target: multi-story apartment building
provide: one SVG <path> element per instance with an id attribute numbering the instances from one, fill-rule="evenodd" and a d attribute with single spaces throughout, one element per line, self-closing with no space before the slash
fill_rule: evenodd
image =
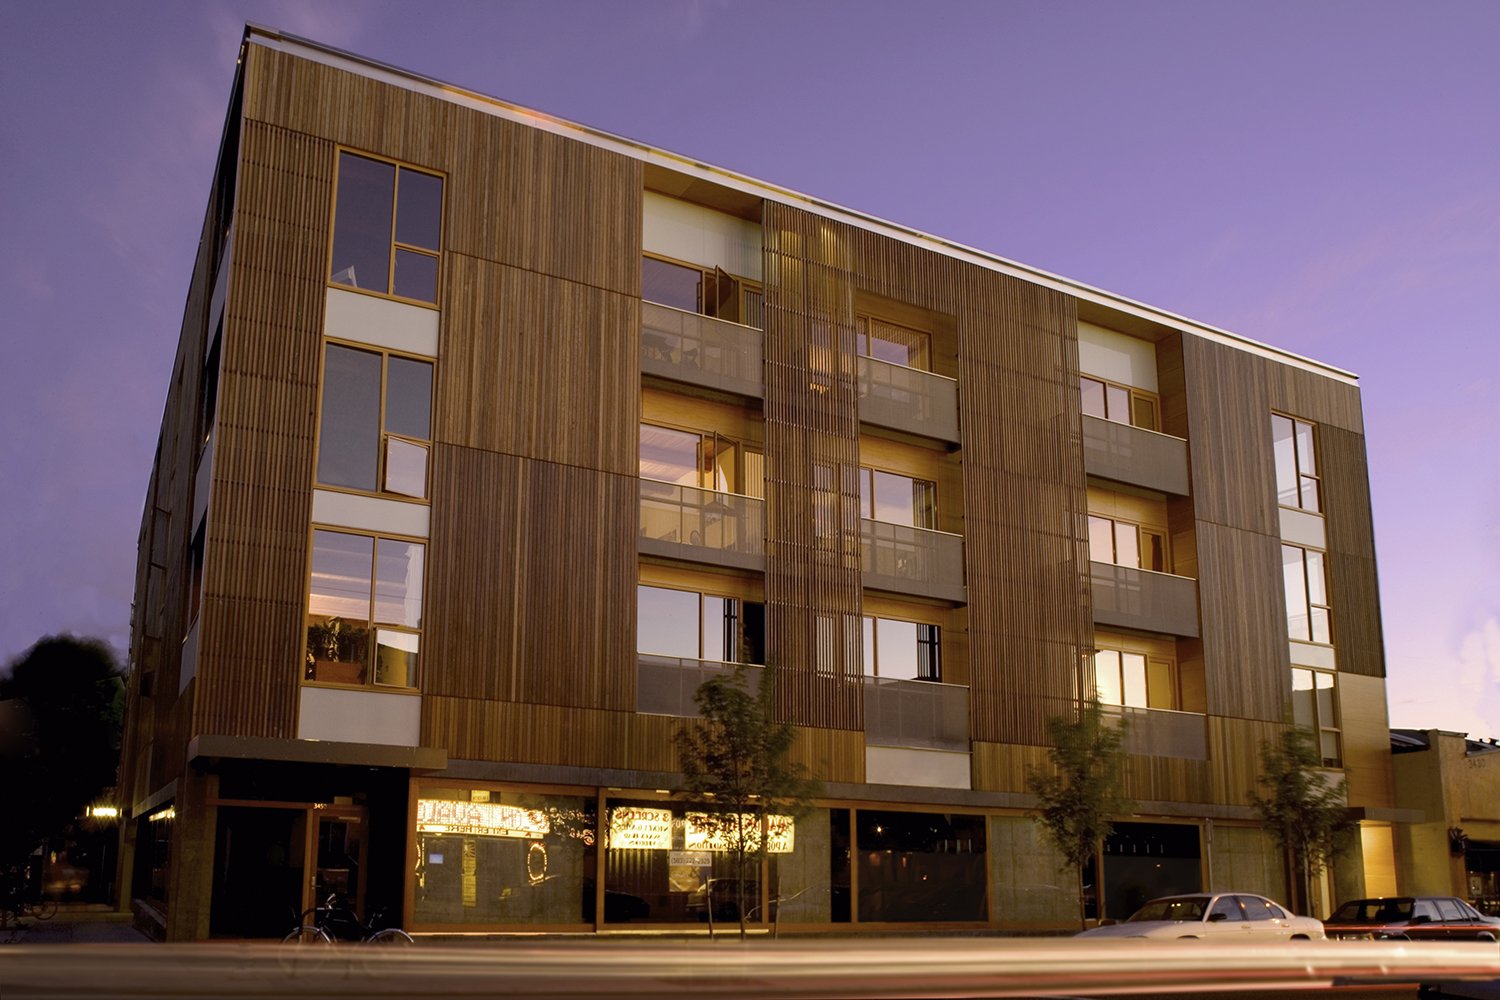
<path id="1" fill-rule="evenodd" d="M 1117 916 L 1154 892 L 1228 886 L 1285 897 L 1284 865 L 1250 808 L 1260 746 L 1291 718 L 1317 730 L 1327 768 L 1345 777 L 1363 837 L 1334 875 L 1340 895 L 1395 886 L 1385 685 L 1359 387 L 1351 374 L 1136 302 L 701 163 L 265 29 L 247 28 L 143 515 L 123 770 L 128 898 L 170 938 L 268 934 L 328 890 L 398 907 L 413 931 L 693 925 L 704 915 L 702 886 L 730 869 L 677 786 L 673 741 L 702 679 L 740 663 L 777 665 L 779 709 L 799 727 L 796 754 L 824 787 L 813 811 L 780 829 L 752 894 L 790 930 L 1067 926 L 1076 898 L 1030 812 L 1025 770 L 1046 760 L 1046 721 L 1094 693 L 1128 724 L 1128 792 L 1136 802 L 1091 870 L 1095 912 Z"/>

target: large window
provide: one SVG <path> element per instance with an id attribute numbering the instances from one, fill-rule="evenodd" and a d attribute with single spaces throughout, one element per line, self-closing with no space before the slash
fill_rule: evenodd
<path id="1" fill-rule="evenodd" d="M 322 485 L 419 498 L 426 498 L 431 425 L 433 367 L 431 362 L 331 343 L 326 345 L 318 458 L 318 482 Z"/>
<path id="2" fill-rule="evenodd" d="M 867 467 L 861 467 L 859 471 L 860 479 L 860 511 L 863 518 L 934 530 L 937 524 L 936 483 Z"/>
<path id="3" fill-rule="evenodd" d="M 436 303 L 441 235 L 443 180 L 439 176 L 379 159 L 343 152 L 339 154 L 333 242 L 329 279 L 332 283 L 426 303 Z"/>
<path id="4" fill-rule="evenodd" d="M 1323 765 L 1329 767 L 1341 766 L 1341 737 L 1336 694 L 1336 676 L 1333 672 L 1299 667 L 1293 667 L 1292 673 L 1293 722 L 1315 734 Z"/>
<path id="5" fill-rule="evenodd" d="M 860 810 L 856 811 L 858 918 L 862 922 L 986 921 L 986 822 L 983 816 L 951 813 Z"/>
<path id="6" fill-rule="evenodd" d="M 710 594 L 641 585 L 638 589 L 638 652 L 689 659 L 737 663 L 765 664 L 765 611 L 763 603 Z"/>
<path id="7" fill-rule="evenodd" d="M 1315 513 L 1321 512 L 1321 492 L 1316 453 L 1316 433 L 1312 424 L 1278 414 L 1272 414 L 1273 439 L 1278 497 L 1278 503 L 1282 506 L 1300 509 Z"/>
<path id="8" fill-rule="evenodd" d="M 1080 376 L 1080 388 L 1083 414 L 1155 431 L 1159 429 L 1159 404 L 1156 396 L 1143 390 L 1089 376 Z"/>
<path id="9" fill-rule="evenodd" d="M 888 363 L 925 371 L 931 371 L 931 337 L 925 332 L 867 316 L 858 316 L 856 323 L 856 353 Z"/>
<path id="10" fill-rule="evenodd" d="M 1100 704 L 1133 707 L 1176 710 L 1180 708 L 1179 684 L 1174 664 L 1170 661 L 1127 650 L 1101 648 L 1094 652 L 1093 659 L 1097 694 Z"/>
<path id="11" fill-rule="evenodd" d="M 423 589 L 425 546 L 419 542 L 316 528 L 313 533 L 304 680 L 322 683 L 417 688 Z"/>
<path id="12" fill-rule="evenodd" d="M 1324 553 L 1317 550 L 1282 544 L 1284 586 L 1287 610 L 1288 631 L 1290 639 L 1330 645 L 1333 641 L 1331 611 L 1326 580 Z"/>
<path id="13" fill-rule="evenodd" d="M 731 275 L 719 268 L 706 268 L 696 265 L 647 255 L 642 257 L 642 298 L 651 302 L 759 328 L 763 327 L 763 291 L 752 282 Z"/>
<path id="14" fill-rule="evenodd" d="M 1165 534 L 1159 530 L 1116 519 L 1095 515 L 1088 515 L 1090 558 L 1093 561 L 1170 573 Z"/>
<path id="15" fill-rule="evenodd" d="M 936 625 L 894 619 L 865 616 L 863 620 L 863 642 L 864 674 L 886 678 L 941 681 L 941 629 Z"/>
<path id="16" fill-rule="evenodd" d="M 641 478 L 720 492 L 735 493 L 759 498 L 763 496 L 764 456 L 759 449 L 712 432 L 685 431 L 643 423 L 640 428 L 639 474 Z"/>

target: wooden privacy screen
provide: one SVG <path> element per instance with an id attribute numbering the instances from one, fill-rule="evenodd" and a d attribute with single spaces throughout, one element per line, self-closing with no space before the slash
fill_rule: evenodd
<path id="1" fill-rule="evenodd" d="M 1091 637 L 1079 403 L 1075 302 L 1066 295 L 783 205 L 765 207 L 768 532 L 767 598 L 773 653 L 784 669 L 782 700 L 792 719 L 803 724 L 859 728 L 859 631 L 842 623 L 860 614 L 857 395 L 853 338 L 854 304 L 858 293 L 868 293 L 947 317 L 956 326 L 964 483 L 964 516 L 969 612 L 971 727 L 974 740 L 1032 744 L 1044 742 L 1046 716 L 1068 711 L 1080 683 L 1081 661 Z M 825 672 L 818 673 L 819 641 L 825 645 Z"/>

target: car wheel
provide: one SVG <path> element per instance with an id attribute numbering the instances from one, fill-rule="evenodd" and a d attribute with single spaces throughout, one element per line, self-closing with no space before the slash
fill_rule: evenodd
<path id="1" fill-rule="evenodd" d="M 1489 932 L 1481 932 L 1478 936 L 1478 940 L 1492 942 L 1496 941 L 1495 935 Z"/>
<path id="2" fill-rule="evenodd" d="M 1307 941 L 1311 939 L 1308 936 L 1303 934 L 1295 934 L 1291 936 L 1290 940 L 1297 941 Z"/>
<path id="3" fill-rule="evenodd" d="M 1198 936 L 1194 935 L 1183 935 L 1178 938 L 1180 940 L 1199 940 Z"/>

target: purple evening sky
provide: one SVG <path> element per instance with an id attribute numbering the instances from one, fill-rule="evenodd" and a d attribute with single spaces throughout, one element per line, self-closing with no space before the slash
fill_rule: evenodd
<path id="1" fill-rule="evenodd" d="M 0 400 L 8 432 L 0 443 L 0 662 L 54 631 L 99 635 L 126 649 L 140 511 L 243 22 L 248 19 L 704 160 L 1064 275 L 1355 371 L 1362 379 L 1387 649 L 1391 723 L 1500 735 L 1500 480 L 1494 443 L 1500 379 L 1500 4 L 1487 0 L 1206 3 L 1184 0 L 945 3 L 805 2 L 236 2 L 54 3 L 0 4 L 0 301 L 4 302 Z"/>

